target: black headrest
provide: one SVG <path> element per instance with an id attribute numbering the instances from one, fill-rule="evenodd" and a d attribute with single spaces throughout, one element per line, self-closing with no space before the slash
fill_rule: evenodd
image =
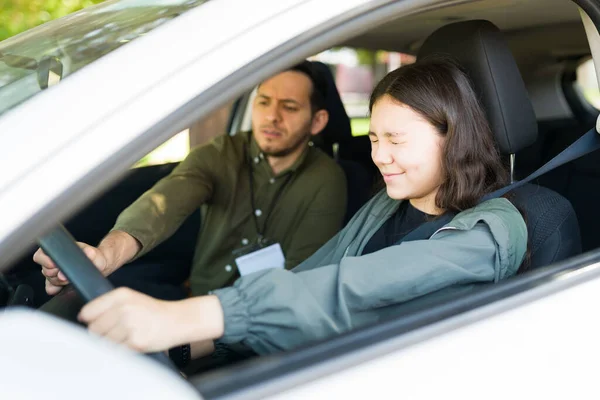
<path id="1" fill-rule="evenodd" d="M 331 154 L 331 144 L 344 142 L 352 137 L 350 120 L 344 107 L 333 76 L 330 69 L 326 64 L 317 61 L 313 61 L 314 69 L 324 78 L 327 83 L 326 108 L 329 113 L 329 120 L 327 125 L 318 136 L 322 139 L 323 143 L 327 148 L 323 149 Z"/>
<path id="2" fill-rule="evenodd" d="M 289 70 L 292 71 L 300 72 L 305 75 L 311 80 L 313 87 L 313 93 L 318 101 L 319 105 L 325 106 L 324 102 L 327 96 L 328 88 L 329 87 L 326 76 L 323 75 L 319 69 L 314 64 L 307 60 L 305 60 L 291 67 Z"/>
<path id="3" fill-rule="evenodd" d="M 513 154 L 535 142 L 537 138 L 537 124 L 535 114 L 523 81 L 515 61 L 499 29 L 489 21 L 481 20 L 474 20 L 446 25 L 429 36 L 418 53 L 418 60 L 436 54 L 449 56 L 458 62 L 465 70 L 470 77 L 485 109 L 492 129 L 495 135 L 501 151 L 506 154 Z"/>

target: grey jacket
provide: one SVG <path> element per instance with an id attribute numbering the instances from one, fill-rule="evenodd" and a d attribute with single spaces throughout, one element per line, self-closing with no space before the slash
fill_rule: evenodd
<path id="1" fill-rule="evenodd" d="M 224 343 L 242 343 L 261 355 L 288 349 L 313 341 L 329 337 L 392 316 L 400 315 L 413 309 L 425 307 L 428 303 L 469 290 L 478 284 L 497 282 L 516 273 L 526 253 L 527 233 L 525 222 L 516 208 L 505 198 L 492 199 L 459 214 L 427 240 L 408 241 L 364 256 L 359 256 L 370 238 L 397 209 L 400 202 L 389 198 L 384 190 L 377 195 L 358 212 L 346 227 L 313 255 L 291 271 L 276 269 L 261 271 L 242 277 L 231 287 L 214 291 L 222 304 L 225 320 L 225 332 L 220 341 Z"/>

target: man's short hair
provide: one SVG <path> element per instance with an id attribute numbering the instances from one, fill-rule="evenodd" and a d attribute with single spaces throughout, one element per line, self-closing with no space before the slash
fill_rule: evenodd
<path id="1" fill-rule="evenodd" d="M 290 71 L 296 71 L 305 74 L 311 81 L 313 86 L 310 97 L 311 109 L 313 114 L 322 109 L 326 109 L 327 85 L 327 81 L 311 62 L 306 60 L 287 69 Z"/>

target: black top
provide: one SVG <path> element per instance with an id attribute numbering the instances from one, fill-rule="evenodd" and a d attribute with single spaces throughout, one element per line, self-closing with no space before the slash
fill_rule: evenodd
<path id="1" fill-rule="evenodd" d="M 403 201 L 398 209 L 375 233 L 371 238 L 363 250 L 362 255 L 369 254 L 398 243 L 402 238 L 433 216 L 431 216 L 413 207 L 409 201 Z"/>

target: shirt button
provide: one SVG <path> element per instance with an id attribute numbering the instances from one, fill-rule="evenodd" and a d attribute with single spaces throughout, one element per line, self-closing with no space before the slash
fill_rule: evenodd
<path id="1" fill-rule="evenodd" d="M 231 265 L 227 265 L 226 264 L 225 269 L 227 272 L 231 272 L 232 269 Z"/>
<path id="2" fill-rule="evenodd" d="M 255 157 L 254 159 L 254 163 L 257 164 L 261 161 L 260 160 L 259 157 Z"/>
<path id="3" fill-rule="evenodd" d="M 256 209 L 258 210 L 255 210 L 255 214 L 258 218 L 259 217 L 262 215 L 262 211 L 260 209 Z"/>
<path id="4" fill-rule="evenodd" d="M 276 178 L 272 178 L 268 181 L 272 184 L 274 184 L 276 180 L 274 179 Z"/>
<path id="5" fill-rule="evenodd" d="M 249 244 L 249 240 L 247 238 L 243 238 L 241 241 L 242 245 L 247 245 Z"/>
<path id="6" fill-rule="evenodd" d="M 259 156 L 261 159 L 264 159 L 265 155 L 264 157 L 264 153 L 260 153 Z"/>

